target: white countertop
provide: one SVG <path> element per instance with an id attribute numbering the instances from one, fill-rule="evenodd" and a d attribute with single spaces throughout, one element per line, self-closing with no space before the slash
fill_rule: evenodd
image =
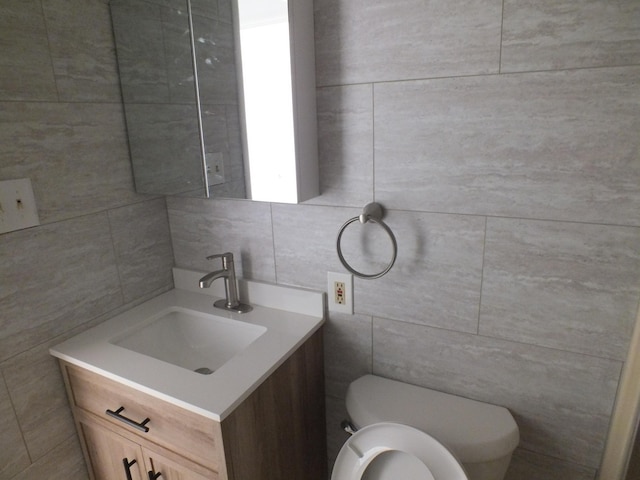
<path id="1" fill-rule="evenodd" d="M 239 314 L 212 307 L 213 300 L 219 298 L 222 281 L 214 281 L 215 288 L 199 290 L 197 281 L 205 273 L 174 269 L 176 288 L 131 309 L 50 349 L 53 356 L 217 421 L 223 420 L 323 324 L 324 293 L 240 280 L 240 299 L 254 307 L 252 312 Z M 138 323 L 171 307 L 181 307 L 266 327 L 267 331 L 242 351 L 210 375 L 202 375 L 110 343 L 115 338 L 130 330 L 135 330 Z"/>

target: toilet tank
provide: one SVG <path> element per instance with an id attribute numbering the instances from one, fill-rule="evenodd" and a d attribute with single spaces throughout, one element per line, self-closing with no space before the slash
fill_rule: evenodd
<path id="1" fill-rule="evenodd" d="M 372 375 L 366 375 L 351 383 L 348 389 L 346 399 L 346 407 L 351 420 L 357 428 L 380 422 L 395 422 L 415 427 L 431 435 L 448 448 L 463 465 L 470 480 L 503 480 L 513 452 L 519 441 L 518 427 L 510 413 L 506 408 L 469 399 Z"/>

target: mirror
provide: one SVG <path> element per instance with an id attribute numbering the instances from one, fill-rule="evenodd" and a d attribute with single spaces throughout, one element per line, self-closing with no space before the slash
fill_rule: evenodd
<path id="1" fill-rule="evenodd" d="M 237 198 L 290 203 L 297 203 L 319 195 L 316 122 L 312 0 L 130 0 L 111 0 L 110 4 L 133 172 L 137 191 L 141 193 Z"/>

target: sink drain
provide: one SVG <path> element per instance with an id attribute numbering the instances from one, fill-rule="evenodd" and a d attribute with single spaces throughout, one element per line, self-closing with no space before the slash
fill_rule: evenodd
<path id="1" fill-rule="evenodd" d="M 195 368 L 194 372 L 205 375 L 208 375 L 213 373 L 215 372 L 207 367 L 201 367 L 196 369 Z"/>

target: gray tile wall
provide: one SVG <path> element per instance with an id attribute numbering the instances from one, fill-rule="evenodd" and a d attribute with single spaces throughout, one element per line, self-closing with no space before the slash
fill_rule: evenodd
<path id="1" fill-rule="evenodd" d="M 171 241 L 163 198 L 141 197 L 133 192 L 106 0 L 8 0 L 0 6 L 0 179 L 31 177 L 43 226 L 0 235 L 0 478 L 87 478 L 56 365 L 46 352 L 51 345 L 171 286 L 172 243 L 178 266 L 207 269 L 206 254 L 228 250 L 235 252 L 241 273 L 250 278 L 324 290 L 327 271 L 341 271 L 333 243 L 339 226 L 373 198 L 385 205 L 401 251 L 395 268 L 379 281 L 355 281 L 355 316 L 331 315 L 326 330 L 329 443 L 334 456 L 344 438 L 336 423 L 344 415 L 343 396 L 349 380 L 370 372 L 510 407 L 520 426 L 523 438 L 508 479 L 594 479 L 640 293 L 640 138 L 640 4 L 634 0 L 536 1 L 457 0 L 453 2 L 315 0 L 322 196 L 297 206 L 228 200 L 168 199 Z M 371 229 L 344 237 L 351 260 L 366 268 L 377 268 L 389 252 L 383 236 Z"/>
<path id="2" fill-rule="evenodd" d="M 57 364 L 48 354 L 48 347 L 72 335 L 172 286 L 171 270 L 173 260 L 165 198 L 139 196 L 134 193 L 107 1 L 97 0 L 7 0 L 0 5 L 0 179 L 31 177 L 42 226 L 0 235 L 0 467 L 0 479 L 87 479 L 87 475 Z"/>
<path id="3" fill-rule="evenodd" d="M 327 271 L 343 271 L 334 249 L 338 228 L 374 198 L 388 208 L 387 222 L 394 231 L 400 248 L 397 263 L 388 275 L 376 281 L 355 280 L 355 316 L 331 315 L 326 328 L 326 377 L 330 451 L 334 456 L 344 438 L 336 426 L 344 414 L 343 397 L 349 382 L 367 371 L 509 407 L 521 428 L 522 439 L 508 474 L 508 480 L 593 480 L 597 474 L 618 383 L 640 295 L 640 3 L 635 0 L 544 0 L 367 1 L 315 0 L 318 105 L 322 196 L 301 205 L 265 204 L 234 200 L 167 199 L 177 265 L 207 269 L 206 254 L 229 250 L 238 255 L 245 277 L 325 290 Z M 348 258 L 364 268 L 376 269 L 388 259 L 389 245 L 377 230 L 354 227 L 344 239 Z"/>

